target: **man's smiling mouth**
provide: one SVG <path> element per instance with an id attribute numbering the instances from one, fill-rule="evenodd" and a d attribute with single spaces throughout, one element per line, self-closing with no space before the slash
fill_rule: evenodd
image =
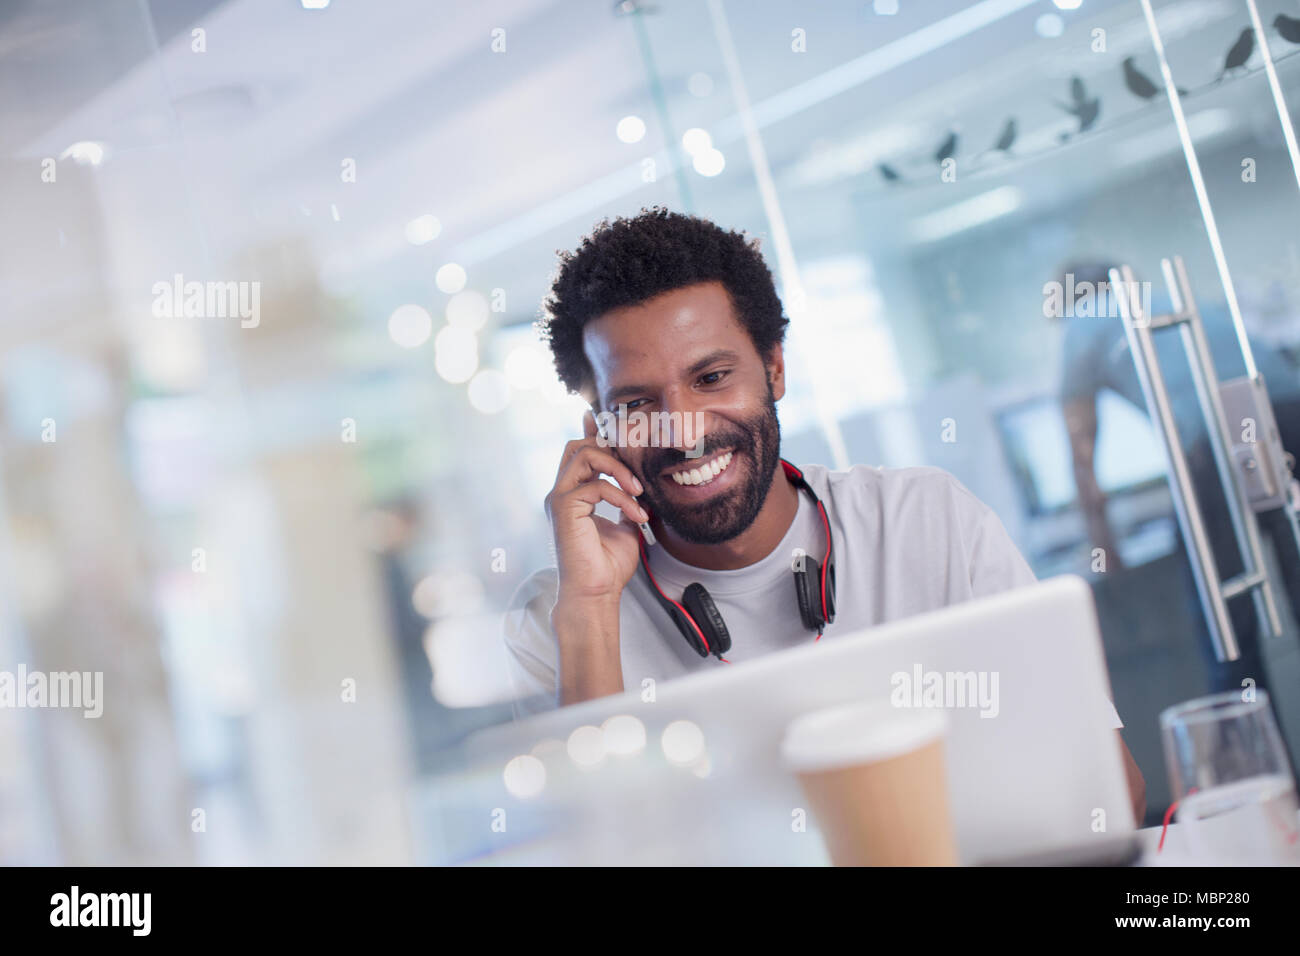
<path id="1" fill-rule="evenodd" d="M 734 455 L 734 450 L 715 455 L 702 463 L 689 465 L 667 473 L 678 485 L 705 485 L 715 480 L 732 462 Z"/>

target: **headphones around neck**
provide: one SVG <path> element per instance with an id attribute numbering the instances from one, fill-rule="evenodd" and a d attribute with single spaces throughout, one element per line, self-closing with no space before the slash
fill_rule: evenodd
<path id="1" fill-rule="evenodd" d="M 781 458 L 781 464 L 789 481 L 798 489 L 808 494 L 816 506 L 826 532 L 827 550 L 822 565 L 810 556 L 800 554 L 793 563 L 794 582 L 800 615 L 805 627 L 816 632 L 818 641 L 826 625 L 833 622 L 835 613 L 835 575 L 832 559 L 833 540 L 826 510 L 798 468 Z M 650 571 L 646 543 L 643 535 L 639 540 L 641 565 L 652 587 L 652 592 L 688 643 L 700 657 L 706 658 L 712 653 L 720 659 L 731 647 L 730 635 L 722 616 L 708 592 L 700 583 L 692 583 L 685 590 L 679 603 L 666 596 Z"/>

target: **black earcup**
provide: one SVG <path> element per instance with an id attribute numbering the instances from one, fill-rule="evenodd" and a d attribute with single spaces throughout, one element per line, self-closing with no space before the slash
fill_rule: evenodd
<path id="1" fill-rule="evenodd" d="M 667 602 L 665 608 L 681 633 L 688 643 L 700 657 L 708 657 L 708 652 L 694 626 L 683 611 Z"/>
<path id="2" fill-rule="evenodd" d="M 820 567 L 817 561 L 810 556 L 804 556 L 802 569 L 794 572 L 796 594 L 801 618 L 805 627 L 811 630 L 821 630 L 823 623 L 820 590 Z"/>
<path id="3" fill-rule="evenodd" d="M 685 588 L 681 602 L 703 631 L 710 651 L 719 656 L 729 651 L 731 644 L 729 633 L 721 614 L 705 588 L 696 582 Z"/>

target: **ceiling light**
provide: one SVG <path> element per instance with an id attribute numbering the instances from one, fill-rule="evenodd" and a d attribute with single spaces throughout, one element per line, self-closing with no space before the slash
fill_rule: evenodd
<path id="1" fill-rule="evenodd" d="M 934 241 L 983 224 L 1007 214 L 1020 207 L 1023 202 L 1023 196 L 1020 190 L 1011 186 L 1002 186 L 917 218 L 909 229 L 912 240 L 919 242 Z"/>

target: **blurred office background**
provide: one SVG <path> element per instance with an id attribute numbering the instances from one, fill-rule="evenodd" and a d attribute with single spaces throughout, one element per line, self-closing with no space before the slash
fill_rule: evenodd
<path id="1" fill-rule="evenodd" d="M 1160 258 L 1184 256 L 1202 309 L 1224 308 L 1225 294 L 1167 96 L 1125 83 L 1124 58 L 1164 86 L 1139 0 L 720 0 L 492 0 L 2 0 L 0 17 L 0 669 L 103 671 L 106 701 L 101 719 L 53 709 L 0 711 L 0 863 L 419 863 L 472 857 L 488 832 L 468 834 L 440 796 L 462 771 L 460 740 L 511 715 L 497 617 L 517 584 L 550 559 L 542 499 L 584 406 L 559 386 L 533 328 L 559 250 L 573 248 L 597 220 L 658 203 L 758 235 L 792 312 L 790 392 L 780 408 L 787 456 L 796 461 L 944 466 L 995 509 L 1040 576 L 1076 571 L 1095 583 L 1118 710 L 1158 819 L 1168 794 L 1155 717 L 1162 706 L 1206 692 L 1205 626 L 1181 549 L 1158 440 L 1142 412 L 1112 394 L 1101 398 L 1098 468 L 1126 568 L 1097 574 L 1079 508 L 1059 400 L 1063 324 L 1043 317 L 1043 287 L 1069 259 L 1114 257 L 1161 287 Z M 1300 347 L 1300 193 L 1259 51 L 1218 82 L 1227 50 L 1250 20 L 1244 0 L 1172 0 L 1154 5 L 1247 327 L 1283 352 Z M 159 316 L 155 284 L 182 281 L 260 283 L 258 318 Z M 1284 720 L 1298 728 L 1296 625 L 1266 646 Z M 1293 109 L 1300 100 L 1300 48 L 1269 28 L 1279 82 Z M 1294 0 L 1259 0 L 1263 22 L 1300 12 Z M 951 133 L 958 177 L 944 182 L 938 160 Z M 1216 354 L 1223 375 L 1241 360 Z"/>

